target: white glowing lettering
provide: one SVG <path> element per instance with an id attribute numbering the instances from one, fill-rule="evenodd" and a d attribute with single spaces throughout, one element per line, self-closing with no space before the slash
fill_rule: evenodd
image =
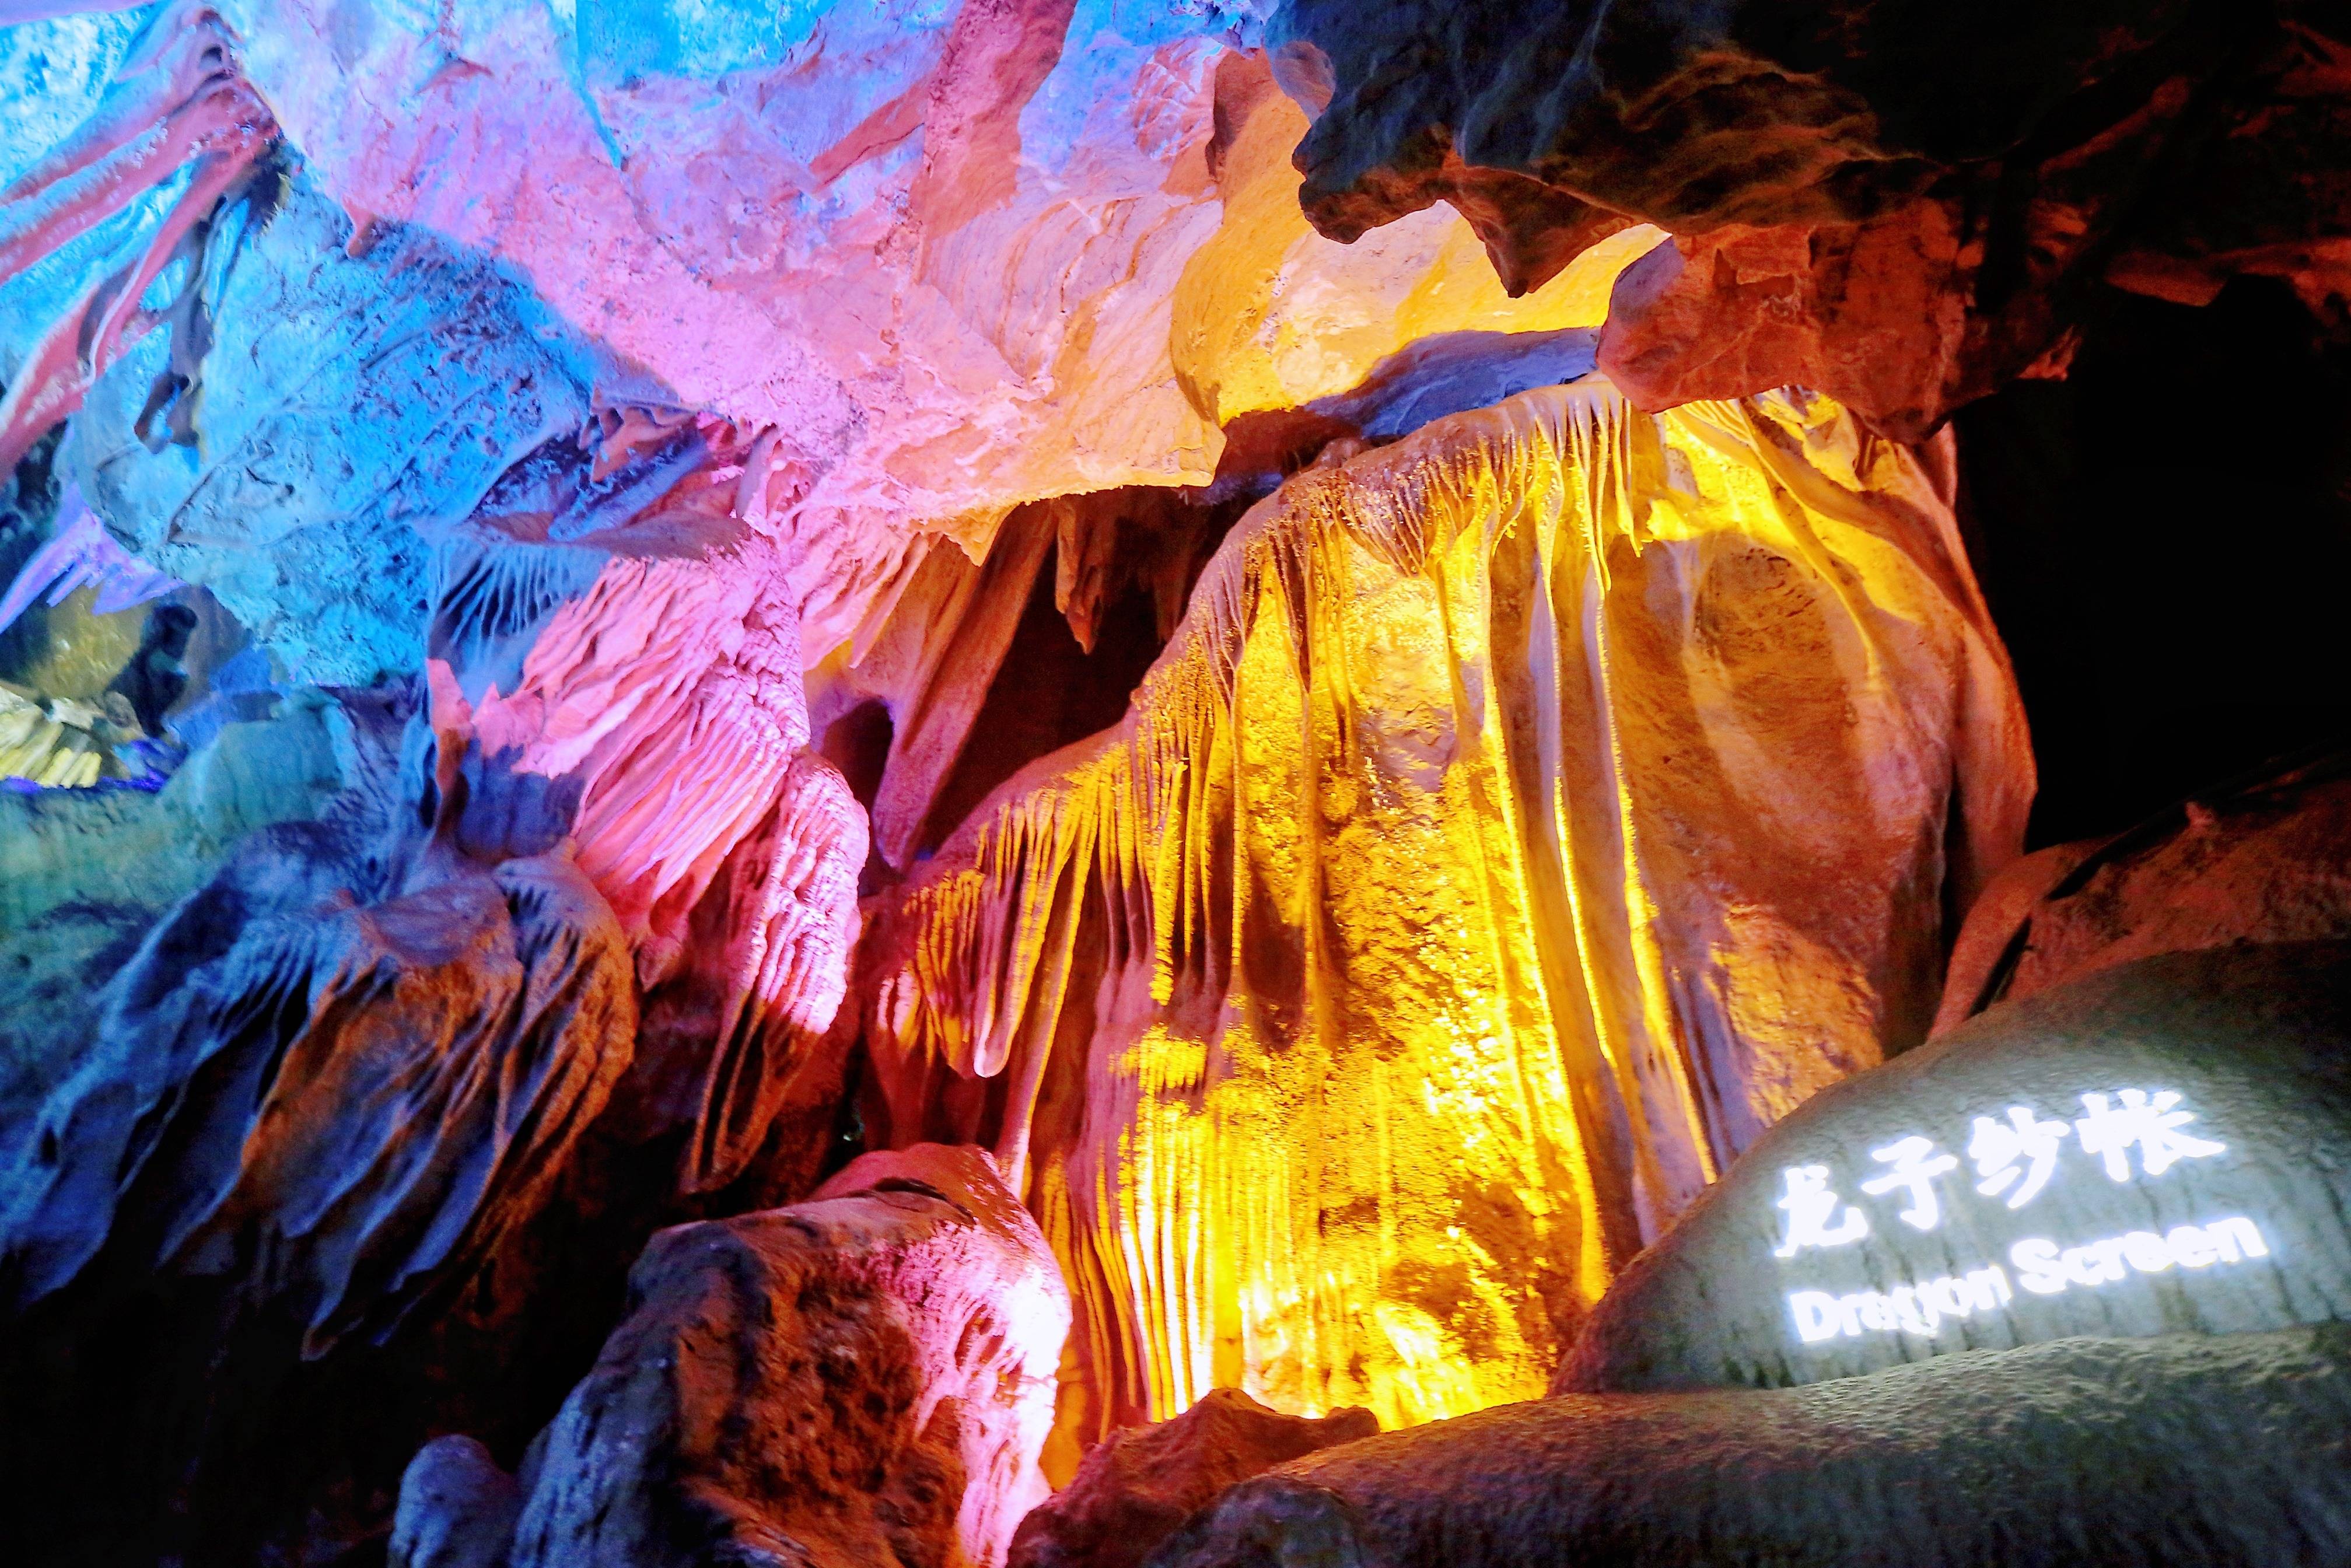
<path id="1" fill-rule="evenodd" d="M 2018 1283 L 2024 1289 L 2037 1294 L 2055 1294 L 2066 1290 L 2068 1282 L 2060 1262 L 2059 1249 L 2053 1241 L 2033 1239 L 2018 1242 L 2011 1249 L 2011 1261 L 2018 1270 Z"/>
<path id="2" fill-rule="evenodd" d="M 1835 1247 L 1858 1239 L 1868 1233 L 1868 1219 L 1859 1209 L 1847 1205 L 1829 1187 L 1830 1173 L 1825 1166 L 1791 1167 L 1783 1173 L 1784 1194 L 1776 1206 L 1788 1215 L 1785 1237 L 1773 1253 L 1782 1260 L 1792 1259 L 1808 1248 Z"/>
<path id="3" fill-rule="evenodd" d="M 2069 1246 L 2040 1237 L 2016 1240 L 2008 1249 L 2008 1270 L 1998 1266 L 1876 1291 L 1794 1291 L 1786 1297 L 1801 1340 L 1811 1344 L 1876 1333 L 1935 1337 L 1947 1323 L 2009 1304 L 2017 1290 L 2041 1296 L 2101 1290 L 2137 1276 L 2204 1270 L 2272 1256 L 2271 1246 L 2252 1218 L 2236 1216 L 2163 1230 L 2138 1229 Z M 1964 1154 L 1974 1169 L 1973 1192 L 2018 1211 L 2040 1197 L 2061 1173 L 2069 1138 L 2118 1183 L 2161 1176 L 2180 1163 L 2224 1155 L 2228 1145 L 2188 1129 L 2199 1119 L 2175 1090 L 2123 1088 L 2079 1094 L 2084 1114 L 2072 1121 L 2045 1119 L 2031 1105 L 2011 1104 L 2000 1114 L 1974 1115 Z M 1855 1244 L 1873 1233 L 1869 1214 L 1841 1198 L 1830 1165 L 1786 1167 L 1777 1207 L 1786 1218 L 1775 1257 L 1792 1261 L 1811 1250 Z M 1868 1152 L 1883 1169 L 1857 1186 L 1867 1197 L 1900 1197 L 1896 1217 L 1917 1231 L 1937 1231 L 1947 1214 L 1938 1181 L 1961 1166 L 1929 1136 L 1911 1132 Z"/>
<path id="4" fill-rule="evenodd" d="M 2175 1092 L 2125 1089 L 2115 1092 L 2112 1102 L 2105 1092 L 2085 1092 L 2080 1097 L 2087 1114 L 2075 1122 L 2084 1153 L 2102 1157 L 2107 1176 L 2116 1183 L 2131 1180 L 2129 1152 L 2136 1146 L 2146 1176 L 2159 1176 L 2180 1159 L 2210 1157 L 2225 1152 L 2225 1145 L 2184 1134 L 2178 1130 L 2196 1119 L 2193 1113 L 2177 1108 L 2182 1097 Z"/>
<path id="5" fill-rule="evenodd" d="M 2100 1160 L 2111 1180 L 2133 1180 L 2132 1154 L 2137 1152 L 2140 1175 L 2158 1177 L 2183 1160 L 2208 1158 L 2226 1152 L 2226 1145 L 2182 1130 L 2198 1119 L 2175 1091 L 2126 1088 L 2080 1094 L 2085 1114 L 2074 1122 L 2043 1119 L 2032 1106 L 2011 1104 L 2000 1115 L 1974 1115 L 1965 1154 L 1975 1168 L 1975 1192 L 2020 1210 L 2042 1194 L 2057 1176 L 2064 1140 L 2077 1136 L 2082 1152 Z M 1841 1246 L 1870 1234 L 1868 1218 L 1833 1191 L 1830 1166 L 1814 1165 L 1786 1168 L 1778 1206 L 1788 1217 L 1775 1256 L 1791 1260 L 1808 1249 Z M 1938 1229 L 1945 1212 L 1936 1180 L 1958 1168 L 1960 1162 L 1923 1134 L 1908 1134 L 1870 1152 L 1872 1158 L 1889 1168 L 1859 1184 L 1861 1193 L 1872 1197 L 1902 1194 L 1898 1218 L 1915 1229 Z"/>
<path id="6" fill-rule="evenodd" d="M 2096 1288 L 2126 1279 L 2133 1271 L 2153 1275 L 2175 1267 L 2196 1269 L 2271 1256 L 2271 1249 L 2256 1223 L 2243 1217 L 2229 1217 L 2199 1225 L 2178 1226 L 2163 1236 L 2139 1230 L 2064 1249 L 2045 1238 L 2020 1240 L 2010 1249 L 2016 1286 L 2036 1294 L 2055 1296 L 2075 1286 Z M 1786 1297 L 1800 1340 L 1810 1345 L 1874 1333 L 1897 1332 L 1933 1338 L 1949 1323 L 2007 1306 L 2014 1297 L 2006 1270 L 1993 1265 L 1959 1276 L 1946 1276 L 1885 1292 L 1865 1291 L 1838 1296 L 1816 1290 L 1792 1291 Z"/>
<path id="7" fill-rule="evenodd" d="M 1908 1200 L 1897 1217 L 1917 1229 L 1933 1230 L 1940 1220 L 1940 1207 L 1933 1185 L 1934 1178 L 1958 1168 L 1957 1157 L 1938 1152 L 1932 1140 L 1913 1134 L 1872 1152 L 1872 1158 L 1893 1166 L 1886 1174 L 1861 1184 L 1862 1192 L 1878 1197 L 1899 1188 L 1907 1191 Z"/>
<path id="8" fill-rule="evenodd" d="M 2043 1238 L 2021 1240 L 2011 1247 L 2009 1258 L 2022 1289 L 2039 1294 L 2058 1294 L 2074 1286 L 2095 1288 L 2125 1280 L 2134 1271 L 2152 1275 L 2173 1268 L 2196 1269 L 2271 1256 L 2271 1249 L 2255 1222 L 2242 1217 L 2228 1217 L 2201 1225 L 2181 1225 L 2162 1235 L 2142 1230 L 2063 1249 Z"/>
<path id="9" fill-rule="evenodd" d="M 1816 1344 L 1837 1337 L 1858 1337 L 1865 1333 L 1901 1332 L 1922 1337 L 1936 1337 L 1946 1323 L 2006 1306 L 2014 1297 L 2005 1271 L 1996 1265 L 1959 1276 L 1945 1276 L 1917 1285 L 1900 1285 L 1889 1292 L 1864 1291 L 1836 1297 L 1820 1290 L 1792 1291 L 1787 1299 L 1801 1341 Z"/>
<path id="10" fill-rule="evenodd" d="M 2060 1142 L 2073 1131 L 2064 1121 L 2042 1121 L 2029 1107 L 2011 1106 L 2005 1124 L 1980 1114 L 1973 1120 L 1973 1134 L 1966 1151 L 1980 1178 L 1976 1190 L 1988 1197 L 2005 1195 L 2008 1208 L 2022 1208 L 2045 1186 L 2055 1171 Z"/>

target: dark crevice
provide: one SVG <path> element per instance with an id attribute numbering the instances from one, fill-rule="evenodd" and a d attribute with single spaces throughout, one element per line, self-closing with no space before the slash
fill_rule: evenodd
<path id="1" fill-rule="evenodd" d="M 2234 282 L 2204 308 L 2121 296 L 2090 329 L 2066 381 L 2018 382 L 1957 414 L 1968 547 L 2016 671 L 2032 729 L 2041 785 L 2028 839 L 2036 846 L 2112 833 L 2211 782 L 2351 730 L 2340 594 L 2351 576 L 2351 350 L 2315 340 L 2311 319 L 2284 287 L 2259 279 Z"/>

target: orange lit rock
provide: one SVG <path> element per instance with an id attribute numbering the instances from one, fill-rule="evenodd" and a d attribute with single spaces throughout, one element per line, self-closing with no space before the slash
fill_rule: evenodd
<path id="1" fill-rule="evenodd" d="M 2014 691 L 1959 551 L 1941 480 L 1946 455 L 1877 441 L 1824 399 L 1782 395 L 1642 417 L 1596 381 L 1530 393 L 1293 479 L 1229 536 L 1121 727 L 1034 765 L 1001 789 L 879 914 L 862 960 L 875 1136 L 894 1144 L 947 1136 L 989 1143 L 1045 1226 L 1077 1298 L 1078 1323 L 1061 1421 L 1071 1439 L 1183 1409 L 1212 1385 L 1233 1385 L 1292 1412 L 1360 1402 L 1393 1427 L 1531 1394 L 1615 1268 L 1660 1231 L 1740 1147 L 1813 1091 L 1925 1035 L 1947 899 L 1961 904 L 2016 848 L 2032 776 Z"/>
<path id="2" fill-rule="evenodd" d="M 1379 1427 L 1367 1410 L 1342 1409 L 1317 1420 L 1270 1410 L 1238 1389 L 1219 1388 L 1169 1422 L 1113 1432 L 1089 1451 L 1068 1486 L 1024 1518 L 1013 1542 L 1007 1568 L 1134 1568 L 1187 1518 L 1237 1482 L 1311 1452 L 1374 1435 Z"/>

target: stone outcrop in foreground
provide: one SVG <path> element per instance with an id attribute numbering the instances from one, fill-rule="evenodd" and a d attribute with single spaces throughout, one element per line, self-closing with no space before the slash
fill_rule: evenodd
<path id="1" fill-rule="evenodd" d="M 480 1557 L 480 1525 L 504 1507 L 501 1479 L 444 1439 L 421 1451 L 403 1484 L 395 1565 L 441 1568 L 503 1560 L 514 1568 L 696 1568 L 708 1563 L 934 1568 L 1000 1564 L 1017 1521 L 1047 1494 L 1036 1460 L 1052 1417 L 1053 1374 L 1069 1324 L 1068 1299 L 1043 1239 L 979 1150 L 927 1145 L 855 1160 L 803 1204 L 657 1235 L 632 1272 L 629 1312 L 526 1463 L 521 1516 L 506 1558 Z"/>
<path id="2" fill-rule="evenodd" d="M 354 752 L 376 758 L 319 821 L 279 824 L 249 837 L 223 871 L 162 919 L 99 1000 L 97 1040 L 34 1118 L 12 1130 L 0 1171 L 0 1315 L 7 1322 L 0 1469 L 47 1562 L 99 1563 L 177 1556 L 197 1563 L 251 1562 L 266 1540 L 300 1561 L 319 1561 L 373 1529 L 366 1499 L 399 1465 L 380 1445 L 410 1446 L 439 1420 L 444 1380 L 465 1375 L 432 1335 L 461 1314 L 512 1359 L 528 1354 L 523 1301 L 494 1266 L 503 1249 L 548 1207 L 554 1186 L 632 1061 L 638 1016 L 627 941 L 611 910 L 562 848 L 569 800 L 545 778 L 509 776 L 454 729 L 431 730 L 419 714 L 404 739 L 353 723 Z"/>
<path id="3" fill-rule="evenodd" d="M 1194 1513 L 1239 1481 L 1312 1452 L 1370 1437 L 1379 1430 L 1370 1411 L 1350 1407 L 1316 1419 L 1270 1410 L 1238 1389 L 1218 1388 L 1168 1423 L 1114 1431 L 1088 1452 L 1071 1483 L 1025 1518 L 1014 1538 L 1008 1568 L 1134 1568 Z"/>
<path id="4" fill-rule="evenodd" d="M 2340 1166 L 2311 1155 L 2351 1142 L 2351 949 L 2337 944 L 2294 944 L 2168 955 L 2114 967 L 1991 1010 L 1877 1071 L 1824 1091 L 1761 1140 L 1670 1235 L 1625 1270 L 1557 1374 L 1554 1391 L 1625 1391 L 1812 1383 L 1866 1373 L 1963 1348 L 1998 1349 L 2079 1335 L 2268 1332 L 2351 1317 L 2351 1185 Z"/>
<path id="5" fill-rule="evenodd" d="M 1771 1565 L 1775 1568 L 2022 1568 L 2095 1563 L 2105 1568 L 2252 1568 L 2351 1560 L 2351 1329 L 2336 1325 L 2250 1335 L 2064 1340 L 2011 1351 L 1967 1353 L 1866 1376 L 1792 1389 L 1557 1396 L 1373 1437 L 1241 1483 L 1150 1559 L 1151 1568 L 1504 1568 L 1570 1561 L 1581 1568 Z"/>

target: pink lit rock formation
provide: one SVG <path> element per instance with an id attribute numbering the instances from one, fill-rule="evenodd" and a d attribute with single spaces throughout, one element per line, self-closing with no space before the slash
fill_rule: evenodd
<path id="1" fill-rule="evenodd" d="M 877 1137 L 987 1139 L 1040 1217 L 1078 1300 L 1079 1349 L 1063 1390 L 1063 1443 L 1180 1409 L 1219 1383 L 1299 1408 L 1360 1401 L 1395 1425 L 1534 1392 L 1606 1281 L 1758 1134 L 1814 1091 L 1925 1035 L 1944 899 L 1963 902 L 2015 848 L 2032 779 L 2013 691 L 1956 544 L 1937 461 L 1868 436 L 1825 400 L 1783 395 L 1642 417 L 1594 382 L 1525 395 L 1291 481 L 1229 536 L 1122 726 L 1032 767 L 1000 790 L 881 914 L 862 960 Z"/>
<path id="2" fill-rule="evenodd" d="M 1053 1371 L 1068 1325 L 1068 1301 L 1042 1238 L 980 1150 L 930 1146 L 861 1157 L 800 1206 L 663 1232 L 632 1272 L 630 1311 L 547 1435 L 510 1554 L 512 1568 L 683 1568 L 716 1561 L 893 1564 L 907 1568 L 999 1565 L 1018 1519 L 1047 1493 L 1036 1459 L 1051 1416 Z M 408 1488 L 427 1486 L 426 1449 Z"/>
<path id="3" fill-rule="evenodd" d="M 1599 323 L 1605 284 L 1506 298 L 1460 222 L 1434 213 L 1353 248 L 1314 235 L 1297 211 L 1289 152 L 1304 121 L 1217 8 L 1172 4 L 1107 16 L 1091 5 L 796 12 L 718 37 L 716 20 L 655 5 L 578 21 L 517 0 L 471 0 L 420 29 L 381 9 L 334 13 L 295 0 L 235 4 L 234 85 L 268 104 L 311 181 L 350 213 L 356 253 L 394 229 L 505 263 L 602 355 L 606 395 L 701 409 L 763 439 L 746 462 L 759 533 L 775 542 L 811 664 L 888 606 L 937 535 L 978 552 L 1016 504 L 1122 486 L 1205 486 L 1217 476 L 1233 419 L 1347 392 L 1385 356 L 1430 333 L 1537 331 Z M 215 26 L 171 16 L 158 30 Z"/>
<path id="4" fill-rule="evenodd" d="M 866 857 L 866 819 L 836 768 L 811 750 L 798 629 L 778 547 L 758 531 L 773 477 L 764 460 L 774 443 L 677 410 L 610 409 L 588 433 L 549 441 L 507 473 L 444 544 L 428 645 L 485 747 L 519 772 L 561 781 L 579 794 L 569 830 L 581 869 L 608 898 L 630 939 L 647 998 L 644 1063 L 653 1077 L 632 1098 L 673 1101 L 694 1129 L 680 1176 L 687 1191 L 716 1189 L 740 1176 L 787 1111 L 828 1123 L 840 1087 L 840 1052 L 821 1046 L 841 1003 L 856 923 L 856 876 Z M 820 1145 L 802 1136 L 784 1158 L 808 1166 Z M 657 1106 L 636 1105 L 638 1121 L 658 1120 Z"/>
<path id="5" fill-rule="evenodd" d="M 187 262 L 191 277 L 200 277 L 214 210 L 236 190 L 277 129 L 230 58 L 230 40 L 210 5 L 181 0 L 164 10 L 95 112 L 76 132 L 0 192 L 0 282 L 6 281 L 186 169 L 191 178 L 169 208 L 147 219 L 126 260 L 101 272 L 23 357 L 0 400 L 0 471 L 12 470 L 37 439 L 79 406 L 93 382 L 134 342 L 156 325 L 195 308 L 200 285 L 183 280 L 177 303 L 159 311 L 144 303 L 150 288 L 174 260 Z"/>
<path id="6" fill-rule="evenodd" d="M 1014 1539 L 1007 1568 L 1134 1568 L 1187 1519 L 1237 1482 L 1317 1450 L 1365 1438 L 1378 1432 L 1377 1421 L 1364 1409 L 1343 1409 L 1318 1419 L 1288 1416 L 1269 1409 L 1238 1389 L 1214 1389 L 1189 1409 L 1167 1423 L 1112 1432 L 1088 1452 L 1071 1484 L 1026 1517 Z"/>

